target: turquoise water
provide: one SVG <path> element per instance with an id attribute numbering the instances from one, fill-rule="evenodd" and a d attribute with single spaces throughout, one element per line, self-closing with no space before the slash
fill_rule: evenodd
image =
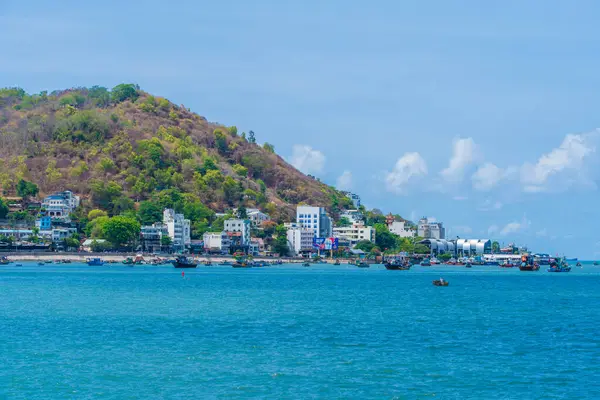
<path id="1" fill-rule="evenodd" d="M 224 267 L 206 267 L 182 272 L 169 267 L 148 267 L 60 265 L 0 266 L 0 399 L 144 399 L 237 398 L 302 399 L 310 398 L 345 399 L 591 399 L 600 397 L 600 268 L 587 265 L 565 275 L 488 267 L 456 267 L 414 268 L 410 271 L 388 271 L 380 267 L 365 269 L 342 266 L 287 266 L 243 270 Z M 442 276 L 451 282 L 449 288 L 434 287 L 430 282 Z"/>

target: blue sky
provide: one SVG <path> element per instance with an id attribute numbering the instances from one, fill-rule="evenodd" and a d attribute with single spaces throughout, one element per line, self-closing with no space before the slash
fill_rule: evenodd
<path id="1" fill-rule="evenodd" d="M 0 3 L 0 86 L 21 86 L 31 92 L 97 84 L 111 87 L 122 82 L 135 82 L 148 91 L 184 105 L 214 121 L 256 132 L 259 141 L 273 143 L 277 151 L 304 171 L 315 174 L 328 183 L 339 183 L 360 194 L 367 205 L 413 218 L 428 215 L 444 222 L 453 237 L 490 237 L 505 243 L 515 241 L 537 250 L 600 259 L 598 183 L 600 96 L 600 43 L 597 31 L 600 4 L 592 1 L 482 1 L 317 1 L 287 2 L 272 0 L 207 2 L 191 1 L 29 1 L 5 0 Z"/>

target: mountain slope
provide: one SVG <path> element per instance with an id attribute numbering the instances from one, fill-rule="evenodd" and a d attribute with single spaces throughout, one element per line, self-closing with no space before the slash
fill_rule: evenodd
<path id="1" fill-rule="evenodd" d="M 140 90 L 137 86 L 124 84 L 109 90 L 101 87 L 81 88 L 31 95 L 18 88 L 0 89 L 0 189 L 4 195 L 14 195 L 17 182 L 22 179 L 36 183 L 42 195 L 68 188 L 88 199 L 88 207 L 102 208 L 112 214 L 117 214 L 144 200 L 169 198 L 182 207 L 176 200 L 181 198 L 188 202 L 200 202 L 217 212 L 240 206 L 261 208 L 280 221 L 291 220 L 296 203 L 306 203 L 325 206 L 334 215 L 351 204 L 344 194 L 298 171 L 273 152 L 271 145 L 260 146 L 255 143 L 253 135 L 238 134 L 237 129 L 212 123 L 182 106 L 178 106 L 163 98 L 153 96 Z"/>

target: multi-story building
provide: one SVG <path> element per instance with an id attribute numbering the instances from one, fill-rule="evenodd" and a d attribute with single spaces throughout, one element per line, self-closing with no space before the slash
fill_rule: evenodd
<path id="1" fill-rule="evenodd" d="M 368 241 L 375 242 L 375 229 L 369 226 L 365 226 L 362 224 L 354 224 L 349 227 L 337 227 L 333 228 L 333 236 L 336 237 L 342 241 L 347 242 L 352 246 L 356 244 L 361 241 L 367 240 Z"/>
<path id="2" fill-rule="evenodd" d="M 418 236 L 422 237 L 426 239 L 445 239 L 445 228 L 443 227 L 443 223 L 439 222 L 429 221 L 431 220 L 425 217 L 419 220 L 417 232 Z"/>
<path id="3" fill-rule="evenodd" d="M 249 246 L 250 242 L 250 221 L 246 219 L 229 219 L 224 221 L 224 230 L 229 236 L 236 246 L 241 246 L 245 247 Z"/>
<path id="4" fill-rule="evenodd" d="M 163 213 L 163 222 L 167 229 L 168 235 L 172 241 L 172 247 L 175 252 L 183 252 L 191 245 L 191 233 L 190 220 L 184 218 L 183 214 L 178 214 L 172 209 L 165 209 Z"/>
<path id="5" fill-rule="evenodd" d="M 37 228 L 41 231 L 48 231 L 52 229 L 52 224 L 51 217 L 49 216 L 43 216 L 39 218 L 38 218 L 35 223 Z"/>
<path id="6" fill-rule="evenodd" d="M 69 190 L 61 192 L 55 193 L 45 198 L 42 203 L 42 207 L 45 211 L 45 214 L 53 219 L 59 219 L 63 220 L 68 219 L 70 213 L 74 211 L 80 205 L 80 197 L 75 195 Z"/>
<path id="7" fill-rule="evenodd" d="M 390 232 L 397 235 L 401 237 L 414 237 L 415 235 L 415 231 L 406 227 L 405 221 L 393 221 L 390 223 L 388 223 L 388 228 Z"/>
<path id="8" fill-rule="evenodd" d="M 230 241 L 229 237 L 226 232 L 206 232 L 203 236 L 204 248 L 205 252 L 225 254 L 229 253 L 230 245 Z"/>
<path id="9" fill-rule="evenodd" d="M 286 235 L 287 235 L 288 246 L 290 249 L 290 251 L 297 255 L 310 252 L 313 250 L 313 244 L 314 232 L 311 228 L 298 227 L 288 228 Z"/>
<path id="10" fill-rule="evenodd" d="M 312 230 L 314 237 L 328 238 L 332 236 L 332 222 L 326 211 L 323 207 L 302 206 L 298 206 L 296 220 L 299 225 L 305 228 Z"/>
<path id="11" fill-rule="evenodd" d="M 263 224 L 262 223 L 270 220 L 270 216 L 267 214 L 262 212 L 258 209 L 247 209 L 247 216 L 249 220 L 250 220 L 253 227 L 259 227 Z"/>
<path id="12" fill-rule="evenodd" d="M 147 226 L 142 226 L 140 235 L 142 248 L 143 251 L 153 253 L 162 251 L 162 238 L 169 236 L 169 234 L 167 226 L 159 223 L 154 223 L 153 225 Z"/>
<path id="13" fill-rule="evenodd" d="M 59 243 L 68 238 L 72 236 L 73 234 L 77 233 L 77 229 L 75 228 L 55 228 L 51 230 L 51 234 L 52 242 L 55 243 Z"/>

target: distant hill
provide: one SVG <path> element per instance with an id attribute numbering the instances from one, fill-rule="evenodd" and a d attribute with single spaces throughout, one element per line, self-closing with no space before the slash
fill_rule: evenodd
<path id="1" fill-rule="evenodd" d="M 201 203 L 216 212 L 241 206 L 259 208 L 271 214 L 275 220 L 283 221 L 291 219 L 296 205 L 302 203 L 325 206 L 333 215 L 352 205 L 344 194 L 298 171 L 275 153 L 272 145 L 257 146 L 252 132 L 242 133 L 235 128 L 211 123 L 182 105 L 178 106 L 163 98 L 151 95 L 130 84 L 122 84 L 110 90 L 102 87 L 78 88 L 30 95 L 17 88 L 0 89 L 0 189 L 3 196 L 14 195 L 17 183 L 22 179 L 38 184 L 41 196 L 59 190 L 69 189 L 87 198 L 86 207 L 103 209 L 114 215 L 135 207 L 142 201 L 151 199 L 167 206 L 171 202 L 181 209 L 185 203 Z"/>

